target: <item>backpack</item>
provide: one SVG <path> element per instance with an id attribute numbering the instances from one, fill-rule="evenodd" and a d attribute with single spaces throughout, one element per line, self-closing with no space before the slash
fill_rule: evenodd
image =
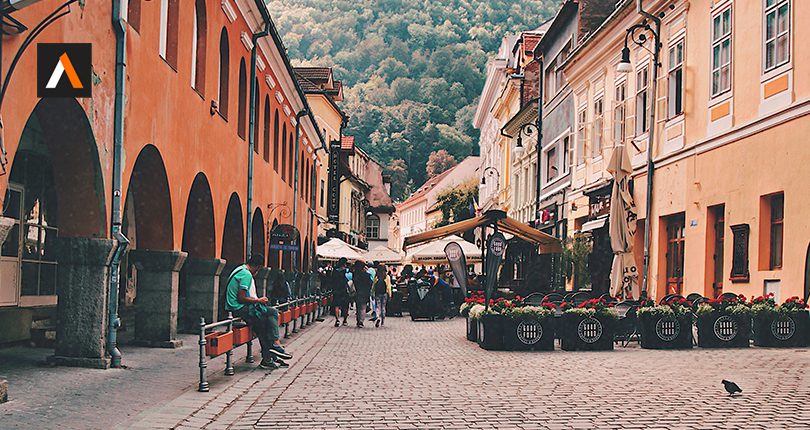
<path id="1" fill-rule="evenodd" d="M 373 287 L 372 291 L 375 296 L 387 295 L 387 286 L 386 282 L 387 274 L 384 274 L 380 276 L 375 276 Z"/>
<path id="2" fill-rule="evenodd" d="M 335 295 L 342 296 L 347 296 L 351 294 L 350 287 L 349 283 L 346 277 L 346 271 L 339 269 L 334 269 L 331 274 L 330 281 L 332 289 Z"/>

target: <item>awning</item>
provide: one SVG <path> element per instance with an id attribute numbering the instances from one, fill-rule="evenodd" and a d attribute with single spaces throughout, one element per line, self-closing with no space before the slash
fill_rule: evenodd
<path id="1" fill-rule="evenodd" d="M 409 251 L 406 258 L 408 262 L 420 264 L 438 264 L 447 263 L 448 260 L 445 251 L 445 247 L 451 242 L 455 242 L 460 245 L 466 257 L 467 263 L 474 263 L 482 261 L 481 254 L 481 250 L 475 245 L 458 236 L 451 235 L 441 239 L 425 244 Z"/>
<path id="2" fill-rule="evenodd" d="M 349 262 L 364 259 L 363 253 L 364 251 L 345 242 L 337 238 L 333 238 L 323 244 L 318 246 L 317 250 L 317 254 L 320 260 L 325 261 L 336 261 L 345 256 Z"/>
<path id="3" fill-rule="evenodd" d="M 581 229 L 583 233 L 595 230 L 604 227 L 606 223 L 608 218 L 607 216 L 604 216 L 584 223 Z"/>
<path id="4" fill-rule="evenodd" d="M 505 212 L 500 210 L 489 210 L 482 215 L 404 238 L 404 248 L 452 235 L 457 235 L 481 226 L 496 227 L 504 233 L 508 233 L 533 244 L 539 245 L 539 253 L 543 254 L 550 253 L 562 253 L 562 246 L 560 240 L 507 216 Z"/>
<path id="5" fill-rule="evenodd" d="M 384 246 L 379 247 L 365 253 L 365 257 L 368 262 L 378 262 L 388 264 L 400 264 L 402 261 L 402 256 L 397 252 L 389 248 Z"/>

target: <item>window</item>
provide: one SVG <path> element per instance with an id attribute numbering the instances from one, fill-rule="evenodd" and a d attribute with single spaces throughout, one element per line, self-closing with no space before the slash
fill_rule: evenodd
<path id="1" fill-rule="evenodd" d="M 558 151 L 556 146 L 552 146 L 546 153 L 546 182 L 551 182 L 559 176 L 558 157 Z"/>
<path id="2" fill-rule="evenodd" d="M 246 72 L 246 68 L 244 59 L 243 57 L 240 61 L 238 84 L 238 108 L 237 129 L 237 133 L 240 138 L 244 140 L 246 136 L 247 91 Z"/>
<path id="3" fill-rule="evenodd" d="M 141 10 L 141 0 L 129 0 L 127 8 L 127 21 L 129 24 L 136 32 L 140 32 Z"/>
<path id="4" fill-rule="evenodd" d="M 229 46 L 227 30 L 223 27 L 220 38 L 220 50 L 219 73 L 218 104 L 218 111 L 226 120 L 228 115 L 229 80 Z"/>
<path id="5" fill-rule="evenodd" d="M 320 207 L 324 208 L 325 202 L 325 181 L 321 178 L 320 185 Z"/>
<path id="6" fill-rule="evenodd" d="M 584 164 L 585 158 L 585 154 L 586 126 L 587 114 L 585 109 L 583 109 L 578 113 L 577 128 L 577 135 L 576 150 L 577 164 L 578 166 Z"/>
<path id="7" fill-rule="evenodd" d="M 681 39 L 672 46 L 669 50 L 668 94 L 668 117 L 672 118 L 683 113 L 683 94 L 684 90 L 683 85 L 684 39 Z"/>
<path id="8" fill-rule="evenodd" d="M 713 233 L 714 237 L 713 246 L 714 246 L 712 258 L 713 269 L 712 272 L 712 283 L 714 298 L 719 297 L 723 292 L 723 286 L 724 278 L 723 274 L 724 254 L 725 226 L 725 218 L 724 214 L 725 210 L 725 205 L 717 205 L 709 208 L 709 214 L 711 219 L 713 219 Z"/>
<path id="9" fill-rule="evenodd" d="M 667 243 L 666 264 L 666 275 L 667 289 L 666 294 L 682 294 L 683 285 L 684 252 L 685 238 L 684 234 L 685 226 L 685 216 L 682 214 L 667 217 L 666 224 Z"/>
<path id="10" fill-rule="evenodd" d="M 731 89 L 731 55 L 732 28 L 731 17 L 732 9 L 729 7 L 713 17 L 712 22 L 712 98 Z"/>
<path id="11" fill-rule="evenodd" d="M 206 52 L 207 22 L 205 4 L 205 0 L 196 0 L 195 9 L 195 19 L 193 23 L 192 50 L 191 85 L 199 94 L 204 95 L 205 77 Z"/>
<path id="12" fill-rule="evenodd" d="M 380 220 L 378 216 L 373 215 L 366 218 L 366 235 L 367 239 L 378 239 L 379 237 L 380 224 Z"/>
<path id="13" fill-rule="evenodd" d="M 594 103 L 594 118 L 592 128 L 592 135 L 593 135 L 591 147 L 591 156 L 595 158 L 602 156 L 602 145 L 603 123 L 603 100 L 600 96 Z"/>
<path id="14" fill-rule="evenodd" d="M 648 118 L 650 105 L 648 86 L 649 86 L 649 69 L 646 65 L 636 72 L 636 107 L 635 111 L 636 121 L 636 135 L 640 135 L 647 132 L 649 129 Z"/>
<path id="15" fill-rule="evenodd" d="M 295 154 L 293 145 L 294 140 L 292 132 L 288 135 L 288 153 L 289 157 L 288 164 L 288 173 L 289 183 L 292 187 L 294 177 L 293 170 L 293 161 Z"/>
<path id="16" fill-rule="evenodd" d="M 279 171 L 279 116 L 278 109 L 275 110 L 273 125 L 273 166 L 276 173 L 280 172 Z"/>
<path id="17" fill-rule="evenodd" d="M 784 212 L 784 196 L 782 193 L 771 196 L 770 201 L 770 239 L 769 266 L 770 270 L 782 269 L 783 246 Z"/>
<path id="18" fill-rule="evenodd" d="M 790 43 L 789 39 L 790 27 L 790 0 L 765 0 L 765 70 L 768 71 L 773 69 L 788 62 L 790 57 Z"/>
<path id="19" fill-rule="evenodd" d="M 514 174 L 513 177 L 513 198 L 515 198 L 519 195 L 520 189 L 520 178 L 518 174 Z"/>
<path id="20" fill-rule="evenodd" d="M 160 44 L 159 48 L 160 54 L 172 68 L 177 69 L 177 51 L 179 0 L 161 0 L 160 9 Z"/>
<path id="21" fill-rule="evenodd" d="M 570 169 L 570 150 L 571 152 L 570 143 L 570 136 L 566 136 L 563 138 L 562 159 L 562 170 L 563 174 L 567 174 Z"/>
<path id="22" fill-rule="evenodd" d="M 261 106 L 260 99 L 258 78 L 255 81 L 255 86 L 251 90 L 251 95 L 255 90 L 255 98 L 254 115 L 249 119 L 253 120 L 253 134 L 252 138 L 254 151 L 258 156 L 259 152 L 259 136 L 260 138 L 259 130 L 260 130 L 259 126 L 260 122 L 259 119 L 261 110 L 260 109 Z"/>
<path id="23" fill-rule="evenodd" d="M 623 144 L 625 137 L 626 102 L 626 82 L 624 81 L 616 85 L 614 99 L 615 100 L 614 113 L 613 134 L 614 144 Z"/>
<path id="24" fill-rule="evenodd" d="M 549 63 L 544 72 L 546 89 L 544 96 L 546 102 L 551 99 L 563 88 L 566 83 L 561 66 L 569 56 L 572 42 L 570 39 L 553 60 Z"/>
<path id="25" fill-rule="evenodd" d="M 287 164 L 288 160 L 287 153 L 287 127 L 285 122 L 282 129 L 281 154 L 281 171 L 280 171 L 282 179 L 286 182 L 288 181 L 287 176 Z"/>
<path id="26" fill-rule="evenodd" d="M 263 158 L 265 162 L 269 163 L 270 143 L 270 130 L 271 126 L 270 113 L 270 102 L 269 95 L 266 95 L 264 105 L 265 105 L 263 121 L 264 125 L 263 142 Z"/>

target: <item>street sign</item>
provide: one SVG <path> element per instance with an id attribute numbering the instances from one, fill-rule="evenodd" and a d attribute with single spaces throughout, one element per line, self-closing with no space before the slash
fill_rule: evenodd
<path id="1" fill-rule="evenodd" d="M 287 224 L 279 224 L 270 230 L 269 249 L 275 251 L 300 252 L 300 235 L 297 228 L 295 226 Z"/>

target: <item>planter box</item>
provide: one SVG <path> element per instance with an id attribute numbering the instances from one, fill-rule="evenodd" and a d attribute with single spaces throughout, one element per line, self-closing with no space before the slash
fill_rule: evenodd
<path id="1" fill-rule="evenodd" d="M 466 317 L 466 321 L 467 331 L 466 336 L 468 341 L 476 342 L 478 338 L 478 320 L 471 319 L 468 317 Z"/>
<path id="2" fill-rule="evenodd" d="M 503 350 L 503 324 L 506 319 L 503 315 L 483 315 L 478 321 L 478 343 L 481 348 L 489 350 Z"/>
<path id="3" fill-rule="evenodd" d="M 569 351 L 613 350 L 613 341 L 615 329 L 615 320 L 608 318 L 598 317 L 584 318 L 578 315 L 567 314 L 563 314 L 560 324 L 561 349 Z"/>
<path id="4" fill-rule="evenodd" d="M 291 321 L 292 321 L 292 311 L 288 310 L 280 313 L 279 322 L 280 325 L 287 324 Z"/>
<path id="5" fill-rule="evenodd" d="M 641 347 L 647 349 L 691 349 L 693 346 L 693 333 L 692 329 L 693 319 L 691 314 L 687 314 L 679 317 L 670 316 L 658 317 L 639 317 L 639 323 L 641 334 Z"/>
<path id="6" fill-rule="evenodd" d="M 300 307 L 298 306 L 296 306 L 292 308 L 292 319 L 296 319 L 300 317 Z"/>
<path id="7" fill-rule="evenodd" d="M 553 316 L 539 320 L 535 319 L 516 319 L 506 318 L 503 323 L 503 336 L 504 348 L 507 350 L 520 351 L 554 351 L 554 331 Z"/>
<path id="8" fill-rule="evenodd" d="M 242 327 L 233 329 L 233 345 L 238 346 L 246 343 L 252 340 L 254 337 L 252 330 L 248 327 Z"/>
<path id="9" fill-rule="evenodd" d="M 749 337 L 751 330 L 751 318 L 747 316 L 736 316 L 715 311 L 698 317 L 697 323 L 698 329 L 698 346 L 705 348 L 730 348 L 749 347 Z"/>
<path id="10" fill-rule="evenodd" d="M 806 347 L 810 341 L 810 315 L 807 310 L 785 315 L 778 314 L 768 318 L 754 318 L 753 322 L 754 342 L 754 346 L 775 347 Z"/>
<path id="11" fill-rule="evenodd" d="M 214 332 L 205 336 L 206 342 L 205 350 L 207 355 L 210 357 L 218 356 L 233 349 L 233 331 L 229 332 Z"/>

